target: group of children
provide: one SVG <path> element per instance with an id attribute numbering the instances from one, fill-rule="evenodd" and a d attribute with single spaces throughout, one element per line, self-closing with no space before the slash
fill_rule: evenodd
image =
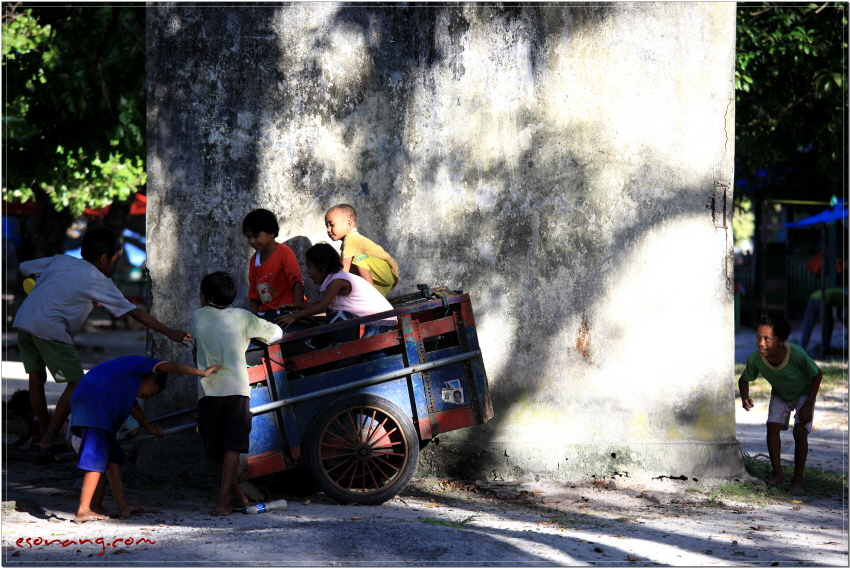
<path id="1" fill-rule="evenodd" d="M 243 234 L 256 252 L 250 257 L 248 273 L 250 311 L 229 307 L 236 299 L 237 285 L 230 273 L 218 271 L 207 275 L 200 282 L 200 308 L 193 313 L 190 333 L 169 328 L 125 299 L 109 277 L 122 246 L 110 229 L 93 226 L 83 236 L 82 259 L 62 255 L 21 263 L 20 269 L 24 276 L 37 278 L 37 283 L 18 311 L 13 324 L 17 329 L 20 353 L 29 379 L 28 423 L 40 436 L 40 448 L 49 449 L 70 414 L 70 441 L 78 455 L 77 467 L 85 471 L 75 522 L 105 519 L 102 501 L 107 478 L 122 519 L 139 508 L 127 502 L 121 484 L 122 451 L 115 435 L 128 417 L 133 416 L 147 433 L 158 437 L 164 432 L 148 422 L 137 401 L 163 392 L 168 372 L 198 376 L 198 427 L 207 456 L 221 474 L 221 485 L 212 513 L 221 517 L 250 504 L 237 481 L 239 454 L 248 452 L 252 418 L 245 353 L 252 339 L 272 344 L 283 336 L 282 330 L 302 318 L 326 312 L 326 323 L 393 310 L 385 296 L 398 284 L 398 265 L 383 248 L 357 232 L 356 211 L 348 204 L 337 205 L 328 210 L 325 219 L 328 236 L 334 241 L 343 241 L 341 254 L 327 243 L 316 244 L 304 253 L 308 276 L 319 286 L 320 300 L 306 303 L 301 271 L 292 249 L 276 241 L 280 229 L 274 213 L 261 208 L 248 213 L 243 222 Z M 127 315 L 181 345 L 191 341 L 196 349 L 196 367 L 138 356 L 123 357 L 100 364 L 85 374 L 71 337 L 82 325 L 96 302 L 116 317 Z M 67 384 L 53 412 L 49 414 L 44 394 L 48 368 L 57 383 Z M 395 317 L 367 323 L 365 336 L 381 333 L 397 325 Z"/>
<path id="2" fill-rule="evenodd" d="M 115 435 L 131 414 L 150 435 L 162 435 L 162 430 L 148 422 L 136 400 L 159 394 L 166 386 L 166 372 L 198 376 L 198 427 L 207 455 L 221 475 L 221 486 L 212 511 L 214 515 L 227 515 L 250 504 L 237 481 L 239 454 L 248 452 L 252 420 L 245 352 L 252 340 L 274 343 L 294 321 L 325 312 L 327 323 L 393 310 L 385 296 L 398 284 L 398 265 L 383 248 L 358 233 L 355 209 L 343 203 L 326 211 L 325 222 L 329 239 L 342 242 L 340 254 L 328 243 L 315 244 L 305 252 L 306 273 L 319 287 L 320 300 L 306 303 L 302 275 L 292 249 L 276 241 L 280 229 L 274 213 L 264 209 L 253 210 L 244 219 L 242 232 L 255 252 L 250 258 L 248 273 L 250 311 L 229 307 L 236 299 L 237 285 L 230 273 L 218 271 L 205 276 L 200 283 L 200 308 L 193 313 L 190 333 L 165 326 L 148 313 L 127 301 L 108 276 L 122 248 L 112 231 L 102 227 L 90 228 L 83 237 L 82 259 L 62 255 L 21 263 L 22 274 L 39 278 L 14 319 L 21 355 L 29 380 L 30 411 L 19 400 L 15 404 L 27 412 L 30 425 L 37 424 L 41 448 L 49 448 L 68 417 L 79 468 L 85 471 L 76 522 L 105 519 L 102 503 L 105 483 L 108 479 L 122 519 L 138 508 L 126 502 L 121 485 L 122 452 Z M 795 410 L 795 471 L 790 493 L 802 494 L 802 482 L 815 401 L 822 374 L 803 349 L 786 342 L 791 328 L 783 318 L 763 317 L 757 329 L 757 352 L 750 357 L 738 384 L 745 411 L 753 407 L 748 385 L 761 374 L 773 385 L 767 428 L 767 443 L 774 474 L 768 482 L 775 485 L 782 483 L 779 432 L 787 428 L 791 410 Z M 192 342 L 196 349 L 196 367 L 138 356 L 120 358 L 98 365 L 85 374 L 71 338 L 84 322 L 95 302 L 101 304 L 116 318 L 126 314 L 177 343 Z M 51 416 L 48 412 L 44 391 L 48 368 L 57 383 L 67 384 Z M 381 333 L 397 325 L 395 317 L 367 323 L 364 337 Z"/>

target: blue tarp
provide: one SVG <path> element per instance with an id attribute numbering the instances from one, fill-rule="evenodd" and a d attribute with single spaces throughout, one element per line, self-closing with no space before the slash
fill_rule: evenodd
<path id="1" fill-rule="evenodd" d="M 785 227 L 792 228 L 806 227 L 818 224 L 837 221 L 848 217 L 848 211 L 844 200 L 839 200 L 834 207 L 829 208 L 813 216 L 798 222 L 788 223 L 784 223 Z"/>

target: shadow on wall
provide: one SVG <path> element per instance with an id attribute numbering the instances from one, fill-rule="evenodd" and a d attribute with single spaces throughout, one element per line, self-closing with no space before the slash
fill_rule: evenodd
<path id="1" fill-rule="evenodd" d="M 167 242 L 157 249 L 175 257 L 158 259 L 154 295 L 162 310 L 186 322 L 194 306 L 181 305 L 171 283 L 198 281 L 203 274 L 225 266 L 237 276 L 246 272 L 241 220 L 247 210 L 277 202 L 295 227 L 318 226 L 327 207 L 346 200 L 357 208 L 361 231 L 386 247 L 402 266 L 402 294 L 419 282 L 461 288 L 472 294 L 480 327 L 499 328 L 482 347 L 488 367 L 496 416 L 486 427 L 458 435 L 497 437 L 514 406 L 542 403 L 577 420 L 594 422 L 586 436 L 605 431 L 596 416 L 627 419 L 635 413 L 630 394 L 652 404 L 675 404 L 676 426 L 687 433 L 719 400 L 711 389 L 668 402 L 663 378 L 652 388 L 630 386 L 596 391 L 591 384 L 629 330 L 616 321 L 616 306 L 606 306 L 626 274 L 634 273 L 635 253 L 675 226 L 713 223 L 708 206 L 716 179 L 695 180 L 663 154 L 645 149 L 622 156 L 608 124 L 573 117 L 566 132 L 548 127 L 541 109 L 508 101 L 505 117 L 498 118 L 494 100 L 481 101 L 495 129 L 511 123 L 515 131 L 499 131 L 499 139 L 524 139 L 506 154 L 486 155 L 459 142 L 487 134 L 453 123 L 441 80 L 472 81 L 464 54 L 476 21 L 496 30 L 492 56 L 524 54 L 531 78 L 547 69 L 559 38 L 592 34 L 622 11 L 618 6 L 533 8 L 472 6 L 302 8 L 265 5 L 233 8 L 150 7 L 149 49 L 158 59 L 150 68 L 149 137 L 152 209 L 161 212 L 148 229 L 162 238 L 170 224 L 188 227 L 192 242 Z M 347 40 L 358 54 L 346 71 L 329 71 L 328 52 L 338 52 Z M 311 238 L 301 235 L 287 241 L 301 262 Z M 186 356 L 158 337 L 155 352 L 164 358 Z M 664 437 L 672 425 L 649 422 L 647 432 Z M 282 49 L 288 40 L 308 45 L 307 51 Z M 697 291 L 712 293 L 714 282 L 696 282 Z M 652 305 L 653 293 L 643 313 L 676 308 Z M 240 298 L 247 292 L 246 277 L 238 277 Z M 292 21 L 308 24 L 296 38 Z M 686 279 L 674 274 L 669 282 L 677 288 Z M 582 393 L 579 401 L 564 398 L 565 392 Z M 690 265 L 694 259 L 671 258 L 670 262 Z M 524 38 L 520 45 L 505 43 L 507 37 Z M 176 405 L 165 398 L 161 408 L 171 410 Z"/>

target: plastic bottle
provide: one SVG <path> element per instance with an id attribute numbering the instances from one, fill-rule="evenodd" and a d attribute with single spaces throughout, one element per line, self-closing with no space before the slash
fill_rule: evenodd
<path id="1" fill-rule="evenodd" d="M 287 501 L 282 499 L 266 503 L 262 503 L 250 506 L 242 509 L 242 514 L 257 514 L 277 510 L 286 510 L 288 506 Z"/>

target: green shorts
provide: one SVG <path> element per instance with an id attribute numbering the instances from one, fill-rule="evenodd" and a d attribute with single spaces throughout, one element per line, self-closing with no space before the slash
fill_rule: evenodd
<path id="1" fill-rule="evenodd" d="M 18 345 L 26 373 L 45 373 L 45 367 L 50 371 L 56 383 L 69 383 L 80 379 L 84 374 L 77 350 L 73 345 L 53 340 L 41 338 L 19 329 L 18 334 Z"/>

